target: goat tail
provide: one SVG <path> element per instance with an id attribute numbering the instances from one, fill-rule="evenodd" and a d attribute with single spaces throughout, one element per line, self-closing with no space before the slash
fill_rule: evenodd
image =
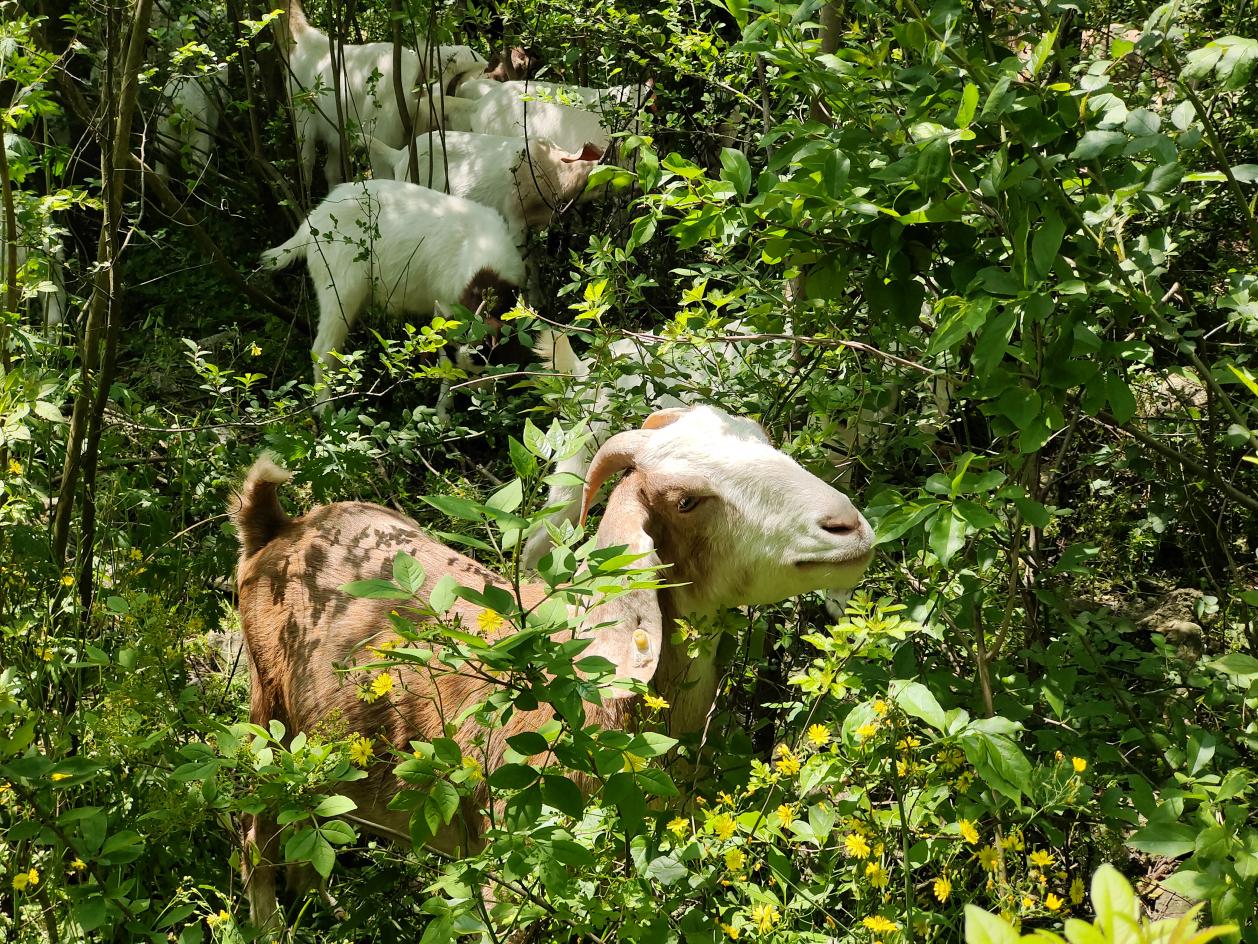
<path id="1" fill-rule="evenodd" d="M 261 261 L 264 269 L 273 270 L 280 270 L 286 268 L 299 258 L 305 258 L 310 236 L 309 226 L 307 222 L 303 222 L 294 235 L 284 243 L 277 247 L 264 251 L 261 255 Z"/>
<path id="2" fill-rule="evenodd" d="M 279 47 L 285 61 L 296 45 L 299 37 L 303 34 L 314 30 L 307 18 L 304 10 L 299 0 L 288 0 L 285 6 L 285 13 L 282 23 L 276 25 L 280 40 Z"/>
<path id="3" fill-rule="evenodd" d="M 582 378 L 588 375 L 591 362 L 581 360 L 576 354 L 566 333 L 550 329 L 544 329 L 538 332 L 535 349 L 546 367 L 555 372 L 576 378 Z"/>
<path id="4" fill-rule="evenodd" d="M 251 466 L 239 490 L 234 495 L 229 514 L 236 526 L 241 548 L 242 558 L 253 555 L 271 542 L 291 520 L 278 500 L 277 487 L 291 479 L 291 473 L 279 465 L 274 453 L 264 452 Z"/>

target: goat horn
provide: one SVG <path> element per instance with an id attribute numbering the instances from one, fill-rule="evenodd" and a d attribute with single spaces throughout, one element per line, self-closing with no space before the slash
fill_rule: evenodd
<path id="1" fill-rule="evenodd" d="M 582 497 L 580 521 L 583 525 L 593 501 L 602 485 L 615 474 L 633 466 L 639 453 L 649 441 L 651 434 L 647 429 L 635 429 L 621 432 L 613 436 L 604 443 L 591 460 Z"/>
<path id="2" fill-rule="evenodd" d="M 688 412 L 688 407 L 658 409 L 645 419 L 641 429 L 622 432 L 612 437 L 600 448 L 591 461 L 582 498 L 580 521 L 583 525 L 590 507 L 600 488 L 612 476 L 634 465 L 638 453 L 649 440 L 648 432 L 665 427 L 675 422 Z"/>

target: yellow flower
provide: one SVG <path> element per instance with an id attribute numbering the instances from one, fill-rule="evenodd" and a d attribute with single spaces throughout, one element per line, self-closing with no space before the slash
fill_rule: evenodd
<path id="1" fill-rule="evenodd" d="M 871 850 L 869 843 L 865 837 L 856 833 L 849 833 L 844 839 L 844 843 L 845 849 L 848 855 L 854 858 L 865 859 L 869 857 Z"/>
<path id="2" fill-rule="evenodd" d="M 23 466 L 18 460 L 10 458 L 8 465 L 8 470 L 11 475 L 16 476 L 20 476 L 23 471 Z"/>
<path id="3" fill-rule="evenodd" d="M 740 929 L 731 925 L 720 922 L 718 922 L 720 928 L 730 940 L 738 940 L 740 933 Z"/>
<path id="4" fill-rule="evenodd" d="M 461 766 L 467 773 L 465 778 L 465 782 L 470 783 L 476 783 L 483 779 L 483 770 L 481 764 L 476 758 L 464 755 L 461 759 Z"/>
<path id="5" fill-rule="evenodd" d="M 1044 903 L 1046 908 L 1051 911 L 1056 911 L 1060 909 L 1065 902 L 1055 894 L 1049 893 L 1045 898 Z"/>
<path id="6" fill-rule="evenodd" d="M 74 577 L 69 574 L 64 574 L 60 581 L 62 585 L 66 587 L 70 587 L 74 585 Z"/>
<path id="7" fill-rule="evenodd" d="M 885 888 L 889 882 L 889 875 L 886 869 L 880 863 L 871 861 L 865 865 L 865 875 L 866 879 L 872 887 L 879 889 Z"/>
<path id="8" fill-rule="evenodd" d="M 1080 876 L 1076 876 L 1071 883 L 1069 889 L 1069 895 L 1071 903 L 1078 906 L 1083 901 L 1085 892 L 1084 888 L 1084 884 Z"/>
<path id="9" fill-rule="evenodd" d="M 876 933 L 892 933 L 899 930 L 899 925 L 880 915 L 872 915 L 874 916 L 865 917 L 862 922 L 865 927 Z"/>
<path id="10" fill-rule="evenodd" d="M 717 796 L 717 802 L 718 806 L 728 806 L 732 808 L 735 804 L 734 798 L 727 791 L 720 791 Z"/>
<path id="11" fill-rule="evenodd" d="M 714 832 L 718 839 L 723 841 L 729 839 L 734 835 L 736 828 L 736 823 L 733 817 L 726 813 L 723 813 L 713 818 L 712 823 Z"/>
<path id="12" fill-rule="evenodd" d="M 998 849 L 992 845 L 988 845 L 979 851 L 978 856 L 981 868 L 986 871 L 993 872 L 997 869 L 1001 857 Z"/>
<path id="13" fill-rule="evenodd" d="M 40 876 L 36 868 L 32 867 L 29 871 L 16 874 L 12 880 L 12 885 L 15 890 L 20 891 L 24 890 L 28 887 L 33 887 L 39 884 Z"/>
<path id="14" fill-rule="evenodd" d="M 1078 773 L 1082 773 L 1087 769 L 1088 761 L 1083 758 L 1075 756 L 1070 759 L 1074 770 Z"/>
<path id="15" fill-rule="evenodd" d="M 647 707 L 653 711 L 658 711 L 667 709 L 671 706 L 665 699 L 656 695 L 648 693 L 643 696 L 643 700 Z"/>
<path id="16" fill-rule="evenodd" d="M 491 635 L 504 625 L 505 619 L 495 611 L 491 609 L 484 609 L 476 617 L 477 624 L 483 635 Z"/>
<path id="17" fill-rule="evenodd" d="M 366 767 L 373 756 L 373 740 L 364 736 L 356 734 L 350 740 L 349 750 L 351 761 L 359 767 Z"/>
<path id="18" fill-rule="evenodd" d="M 249 353 L 255 357 L 262 355 L 262 348 L 255 342 L 250 345 Z"/>
<path id="19" fill-rule="evenodd" d="M 1003 848 L 1015 851 L 1022 851 L 1025 847 L 1023 835 L 1020 830 L 1014 828 L 1001 843 Z"/>
<path id="20" fill-rule="evenodd" d="M 206 920 L 208 925 L 212 928 L 217 927 L 231 920 L 231 914 L 225 910 L 221 910 L 215 915 L 208 916 Z"/>
<path id="21" fill-rule="evenodd" d="M 1029 910 L 1035 907 L 1035 899 L 1028 895 L 1021 898 L 1021 905 L 1024 910 Z"/>
<path id="22" fill-rule="evenodd" d="M 957 748 L 951 748 L 944 751 L 940 754 L 938 759 L 941 766 L 945 771 L 951 772 L 960 768 L 965 760 L 963 752 Z"/>
<path id="23" fill-rule="evenodd" d="M 76 858 L 70 863 L 70 867 L 73 871 L 80 872 L 86 870 L 86 863 L 80 858 Z"/>
<path id="24" fill-rule="evenodd" d="M 50 779 L 55 782 L 57 782 L 68 779 L 72 776 L 62 772 L 55 772 L 50 775 Z"/>
<path id="25" fill-rule="evenodd" d="M 819 724 L 812 724 L 807 731 L 807 738 L 814 746 L 820 748 L 828 744 L 831 739 L 831 734 L 829 730 L 825 725 Z"/>
<path id="26" fill-rule="evenodd" d="M 782 774 L 788 776 L 792 776 L 798 773 L 801 768 L 801 764 L 797 755 L 787 745 L 780 745 L 778 749 L 779 756 L 774 766 Z"/>
<path id="27" fill-rule="evenodd" d="M 383 672 L 375 677 L 370 686 L 372 695 L 377 699 L 387 694 L 393 687 L 394 681 L 392 675 L 386 672 Z"/>
<path id="28" fill-rule="evenodd" d="M 912 736 L 908 736 L 897 741 L 896 748 L 904 753 L 912 750 L 922 745 L 920 739 Z"/>
<path id="29" fill-rule="evenodd" d="M 905 778 L 914 769 L 914 765 L 905 759 L 900 759 L 896 761 L 896 767 L 897 775 L 901 778 Z"/>
<path id="30" fill-rule="evenodd" d="M 1045 868 L 1052 865 L 1054 858 L 1052 854 L 1043 850 L 1036 850 L 1029 855 L 1029 862 L 1033 865 L 1040 868 Z"/>
<path id="31" fill-rule="evenodd" d="M 726 851 L 724 858 L 726 866 L 730 871 L 738 872 L 742 870 L 746 863 L 745 855 L 741 849 L 737 848 L 732 848 Z"/>
<path id="32" fill-rule="evenodd" d="M 934 895 L 940 903 L 946 902 L 950 895 L 952 888 L 952 884 L 947 875 L 942 875 L 934 880 L 933 885 L 933 891 Z"/>
<path id="33" fill-rule="evenodd" d="M 965 819 L 958 820 L 958 828 L 961 836 L 965 842 L 972 845 L 976 845 L 980 839 L 978 831 L 972 822 Z"/>
<path id="34" fill-rule="evenodd" d="M 779 819 L 781 827 L 788 830 L 795 819 L 795 810 L 792 804 L 781 804 L 775 811 Z"/>
<path id="35" fill-rule="evenodd" d="M 679 839 L 683 838 L 689 833 L 689 821 L 681 817 L 676 817 L 668 823 L 666 828 L 675 835 Z"/>
<path id="36" fill-rule="evenodd" d="M 858 727 L 856 730 L 857 735 L 863 740 L 867 740 L 875 735 L 877 731 L 877 726 L 873 723 L 867 723 Z"/>
<path id="37" fill-rule="evenodd" d="M 872 704 L 872 708 L 875 713 L 879 715 L 885 715 L 888 709 L 888 706 L 886 701 L 882 699 L 876 699 Z"/>
<path id="38" fill-rule="evenodd" d="M 780 914 L 775 906 L 768 903 L 753 906 L 751 910 L 751 919 L 759 931 L 766 932 L 772 929 L 780 921 Z"/>
<path id="39" fill-rule="evenodd" d="M 956 787 L 959 792 L 964 793 L 968 791 L 973 782 L 974 775 L 972 771 L 967 770 L 962 772 L 958 777 L 956 783 Z"/>
<path id="40" fill-rule="evenodd" d="M 139 561 L 143 559 L 143 552 L 138 548 L 132 548 L 129 553 L 130 560 Z"/>

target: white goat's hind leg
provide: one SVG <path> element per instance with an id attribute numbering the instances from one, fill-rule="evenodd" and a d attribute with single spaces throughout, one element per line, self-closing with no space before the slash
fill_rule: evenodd
<path id="1" fill-rule="evenodd" d="M 341 349 L 348 335 L 350 325 L 338 310 L 327 311 L 321 304 L 321 310 L 327 313 L 320 316 L 319 330 L 312 347 L 312 354 L 314 361 L 314 378 L 319 412 L 324 412 L 329 395 L 326 383 L 327 369 L 336 365 L 333 354 Z"/>

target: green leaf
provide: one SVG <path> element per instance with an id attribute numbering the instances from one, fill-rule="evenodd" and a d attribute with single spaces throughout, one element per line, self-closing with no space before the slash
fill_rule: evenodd
<path id="1" fill-rule="evenodd" d="M 1004 735 L 990 733 L 979 729 L 973 724 L 959 736 L 960 746 L 981 780 L 997 792 L 1016 802 L 1031 792 L 1031 765 L 1016 743 Z"/>
<path id="2" fill-rule="evenodd" d="M 1161 882 L 1162 886 L 1172 892 L 1190 900 L 1197 901 L 1210 899 L 1226 890 L 1225 884 L 1212 875 L 1204 872 L 1188 870 L 1181 870 Z"/>
<path id="3" fill-rule="evenodd" d="M 443 823 L 448 824 L 453 818 L 459 807 L 460 801 L 459 794 L 453 785 L 444 780 L 439 779 L 434 781 L 429 801 L 439 812 Z"/>
<path id="4" fill-rule="evenodd" d="M 1215 659 L 1209 660 L 1205 665 L 1218 671 L 1243 678 L 1247 681 L 1258 677 L 1258 658 L 1242 653 L 1230 653 Z"/>
<path id="5" fill-rule="evenodd" d="M 822 181 L 827 195 L 837 200 L 843 196 L 850 171 L 850 161 L 842 152 L 836 149 L 831 149 L 826 155 L 823 165 Z"/>
<path id="6" fill-rule="evenodd" d="M 422 588 L 425 578 L 425 570 L 418 560 L 405 551 L 399 551 L 393 562 L 393 582 L 406 591 L 408 596 L 417 595 Z"/>
<path id="7" fill-rule="evenodd" d="M 498 768 L 492 773 L 489 779 L 490 786 L 496 789 L 519 790 L 536 781 L 539 775 L 538 771 L 530 765 L 524 764 L 508 764 Z"/>
<path id="8" fill-rule="evenodd" d="M 965 944 L 1018 944 L 1020 938 L 1016 930 L 1002 918 L 974 905 L 965 905 Z"/>
<path id="9" fill-rule="evenodd" d="M 579 820 L 584 812 L 584 799 L 580 790 L 569 778 L 560 775 L 548 774 L 542 779 L 542 797 L 546 804 L 566 815 Z"/>
<path id="10" fill-rule="evenodd" d="M 1078 160 L 1090 160 L 1100 156 L 1110 149 L 1125 144 L 1127 137 L 1124 133 L 1114 131 L 1090 130 L 1082 137 L 1069 157 Z"/>
<path id="11" fill-rule="evenodd" d="M 1033 270 L 1037 279 L 1043 279 L 1049 276 L 1057 259 L 1066 229 L 1065 224 L 1059 216 L 1054 214 L 1043 220 L 1035 229 L 1032 239 L 1032 256 Z"/>
<path id="12" fill-rule="evenodd" d="M 447 574 L 441 576 L 429 594 L 428 599 L 429 606 L 438 615 L 445 615 L 457 600 L 460 585 L 457 579 L 451 574 Z"/>
<path id="13" fill-rule="evenodd" d="M 889 685 L 889 698 L 906 713 L 923 721 L 932 727 L 942 732 L 946 727 L 945 713 L 934 695 L 922 683 L 894 680 Z"/>
<path id="14" fill-rule="evenodd" d="M 654 880 L 664 885 L 670 885 L 686 877 L 689 873 L 688 868 L 677 859 L 670 855 L 665 855 L 654 859 L 650 862 L 645 871 L 646 877 Z"/>
<path id="15" fill-rule="evenodd" d="M 1137 407 L 1136 399 L 1130 388 L 1121 376 L 1115 373 L 1105 375 L 1104 381 L 1107 399 L 1110 405 L 1111 412 L 1119 425 L 1126 424 L 1135 414 Z"/>
<path id="16" fill-rule="evenodd" d="M 335 863 L 335 852 L 332 846 L 322 834 L 316 831 L 312 850 L 309 859 L 316 872 L 325 879 L 329 877 Z"/>
<path id="17" fill-rule="evenodd" d="M 1126 939 L 1134 922 L 1140 918 L 1140 905 L 1130 885 L 1117 869 L 1108 863 L 1101 866 L 1093 876 L 1091 887 L 1092 902 L 1096 917 L 1095 923 L 1109 941 L 1118 941 Z"/>
<path id="18" fill-rule="evenodd" d="M 372 579 L 351 582 L 340 586 L 341 592 L 360 598 L 405 600 L 411 598 L 411 594 L 404 590 L 395 587 L 391 581 L 380 579 Z"/>
<path id="19" fill-rule="evenodd" d="M 740 151 L 732 148 L 724 147 L 720 153 L 720 160 L 722 167 L 721 177 L 731 183 L 740 197 L 746 197 L 750 191 L 752 175 L 747 156 Z"/>
<path id="20" fill-rule="evenodd" d="M 435 496 L 420 496 L 422 500 L 452 518 L 474 522 L 479 522 L 485 512 L 484 506 L 476 502 L 454 496 L 443 495 Z"/>
<path id="21" fill-rule="evenodd" d="M 973 122 L 977 109 L 979 97 L 978 87 L 973 83 L 967 82 L 962 93 L 962 98 L 956 118 L 956 127 L 961 128 L 967 128 Z"/>
<path id="22" fill-rule="evenodd" d="M 1173 858 L 1185 855 L 1194 850 L 1197 830 L 1189 826 L 1168 820 L 1155 820 L 1150 822 L 1131 836 L 1126 843 L 1129 847 L 1145 853 Z"/>
<path id="23" fill-rule="evenodd" d="M 968 528 L 966 523 L 950 505 L 941 509 L 932 522 L 929 537 L 929 547 L 943 566 L 947 566 L 953 557 L 963 547 Z"/>
<path id="24" fill-rule="evenodd" d="M 342 795 L 331 795 L 323 798 L 313 811 L 315 815 L 322 817 L 335 817 L 351 811 L 357 808 L 357 804 L 351 799 Z"/>

